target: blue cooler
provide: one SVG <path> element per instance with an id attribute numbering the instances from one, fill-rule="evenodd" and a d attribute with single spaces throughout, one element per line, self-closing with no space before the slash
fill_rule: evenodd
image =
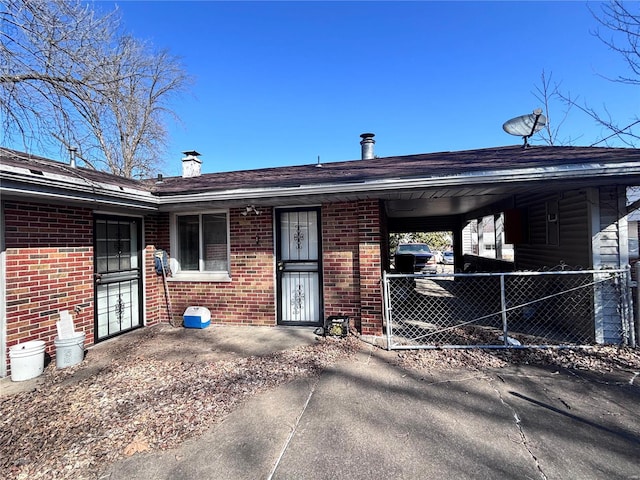
<path id="1" fill-rule="evenodd" d="M 200 329 L 208 327 L 210 325 L 211 317 L 210 311 L 206 307 L 196 306 L 189 306 L 185 311 L 183 315 L 183 324 L 185 328 L 200 328 Z"/>

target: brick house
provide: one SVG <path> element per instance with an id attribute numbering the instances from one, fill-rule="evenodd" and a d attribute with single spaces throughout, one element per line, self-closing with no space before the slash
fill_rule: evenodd
<path id="1" fill-rule="evenodd" d="M 189 305 L 204 305 L 212 312 L 212 324 L 319 326 L 330 315 L 349 315 L 353 327 L 365 335 L 383 334 L 381 272 L 390 267 L 388 236 L 390 232 L 451 230 L 457 267 L 461 268 L 465 228 L 471 220 L 502 214 L 503 227 L 514 245 L 515 268 L 537 268 L 565 263 L 596 268 L 628 265 L 625 187 L 640 184 L 640 150 L 580 147 L 510 147 L 377 158 L 373 154 L 373 134 L 363 134 L 361 160 L 201 175 L 198 152 L 185 152 L 182 176 L 144 181 L 131 180 L 7 149 L 0 149 L 0 173 L 2 201 L 0 270 L 4 281 L 0 288 L 0 377 L 9 374 L 8 348 L 17 343 L 35 339 L 46 340 L 48 355 L 55 356 L 56 321 L 62 309 L 72 312 L 76 328 L 85 331 L 87 346 L 144 326 L 180 318 Z M 154 256 L 159 249 L 169 253 L 171 274 L 166 283 L 155 271 Z"/>

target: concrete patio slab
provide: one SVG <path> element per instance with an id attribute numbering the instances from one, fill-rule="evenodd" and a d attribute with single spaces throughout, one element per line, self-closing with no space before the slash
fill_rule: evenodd
<path id="1" fill-rule="evenodd" d="M 357 357 L 341 362 L 315 380 L 296 381 L 250 400 L 205 434 L 172 451 L 134 455 L 111 466 L 102 478 L 114 480 L 125 479 L 357 479 L 386 478 L 418 479 L 431 478 L 483 479 L 500 478 L 557 479 L 575 478 L 588 479 L 615 478 L 640 479 L 640 387 L 631 378 L 607 380 L 555 369 L 521 366 L 483 371 L 439 370 L 426 373 L 409 372 L 392 364 L 393 353 L 365 344 Z"/>

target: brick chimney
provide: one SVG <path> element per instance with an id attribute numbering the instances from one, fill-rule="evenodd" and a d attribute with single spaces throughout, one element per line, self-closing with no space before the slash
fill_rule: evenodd
<path id="1" fill-rule="evenodd" d="M 363 139 L 360 141 L 361 147 L 361 159 L 365 160 L 366 159 L 374 159 L 374 148 L 375 140 L 372 138 L 376 135 L 372 133 L 364 133 L 359 136 Z"/>
<path id="2" fill-rule="evenodd" d="M 201 165 L 202 161 L 198 158 L 201 154 L 196 151 L 186 151 L 182 153 L 186 156 L 182 160 L 182 177 L 185 178 L 192 177 L 196 177 L 201 175 Z"/>

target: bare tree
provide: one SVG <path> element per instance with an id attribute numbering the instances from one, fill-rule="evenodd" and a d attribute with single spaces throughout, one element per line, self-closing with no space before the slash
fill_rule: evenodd
<path id="1" fill-rule="evenodd" d="M 167 137 L 164 121 L 172 113 L 168 103 L 184 90 L 189 81 L 178 59 L 163 51 L 156 51 L 142 42 L 122 33 L 117 10 L 100 16 L 79 0 L 3 0 L 0 15 L 0 111 L 2 118 L 3 142 L 20 139 L 27 150 L 30 145 L 46 146 L 57 145 L 61 151 L 77 147 L 78 156 L 87 166 L 128 177 L 146 177 L 159 165 Z"/>
<path id="2" fill-rule="evenodd" d="M 547 145 L 571 145 L 576 140 L 572 138 L 560 138 L 560 134 L 562 126 L 567 119 L 572 106 L 573 105 L 564 103 L 560 89 L 561 84 L 552 82 L 553 73 L 547 74 L 543 69 L 540 79 L 540 84 L 535 86 L 535 92 L 532 93 L 538 101 L 542 103 L 546 118 L 546 123 L 542 130 L 536 133 L 536 138 L 540 140 Z M 558 121 L 555 120 L 555 113 L 558 112 Z"/>
<path id="3" fill-rule="evenodd" d="M 600 12 L 592 12 L 598 23 L 599 27 L 594 33 L 608 48 L 622 57 L 630 72 L 604 77 L 609 80 L 623 84 L 635 86 L 640 86 L 640 3 L 634 2 L 627 4 L 617 0 L 602 4 Z M 640 123 L 640 119 L 637 115 L 627 120 L 614 119 L 605 106 L 599 110 L 585 103 L 580 105 L 576 98 L 572 98 L 571 95 L 562 95 L 563 100 L 568 104 L 575 106 L 595 120 L 597 124 L 605 128 L 610 133 L 593 143 L 592 146 L 606 142 L 614 138 L 629 146 L 635 146 L 640 139 L 640 132 L 637 127 Z"/>
<path id="4" fill-rule="evenodd" d="M 640 86 L 640 9 L 637 1 L 626 4 L 618 0 L 613 0 L 602 5 L 599 13 L 592 12 L 600 27 L 594 33 L 608 48 L 621 56 L 628 67 L 628 73 L 604 77 L 611 81 L 633 86 Z M 564 100 L 576 105 L 610 133 L 592 144 L 591 146 L 607 142 L 614 137 L 629 147 L 636 147 L 640 139 L 640 119 L 637 115 L 621 123 L 611 115 L 605 106 L 601 112 L 586 104 L 581 106 L 567 95 Z M 627 200 L 629 211 L 639 208 L 638 199 L 640 192 L 640 186 L 632 186 L 627 188 Z"/>

